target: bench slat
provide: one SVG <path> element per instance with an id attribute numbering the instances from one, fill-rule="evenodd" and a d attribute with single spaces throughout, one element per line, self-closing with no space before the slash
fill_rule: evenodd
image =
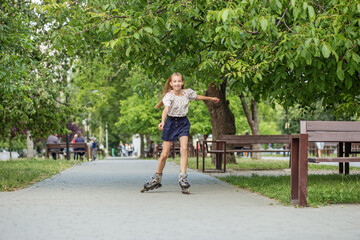
<path id="1" fill-rule="evenodd" d="M 339 132 L 350 132 L 354 133 L 356 132 L 360 132 L 360 122 L 340 121 L 300 121 L 301 131 L 301 133 L 307 133 L 313 131 L 320 131 Z"/>
<path id="2" fill-rule="evenodd" d="M 320 157 L 316 157 L 312 158 L 309 158 L 309 162 L 313 162 L 317 163 L 324 162 L 360 162 L 360 158 L 358 157 L 326 157 L 318 158 Z"/>
<path id="3" fill-rule="evenodd" d="M 330 131 L 332 132 L 308 132 L 308 141 L 317 142 L 360 142 L 360 133 L 355 133 L 354 131 L 352 135 L 348 132 L 336 132 Z"/>
<path id="4" fill-rule="evenodd" d="M 237 150 L 228 149 L 227 148 L 226 153 L 230 153 L 245 152 L 290 152 L 290 150 L 239 150 L 241 149 Z M 222 153 L 225 151 L 223 150 L 209 150 L 208 153 Z"/>
<path id="5" fill-rule="evenodd" d="M 290 135 L 222 135 L 221 137 L 220 135 L 220 140 L 224 140 L 228 144 L 253 144 L 272 143 L 284 143 L 289 144 L 290 142 Z"/>

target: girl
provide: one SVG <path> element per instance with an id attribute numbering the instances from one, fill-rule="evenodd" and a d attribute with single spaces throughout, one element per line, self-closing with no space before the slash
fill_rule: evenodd
<path id="1" fill-rule="evenodd" d="M 163 148 L 155 175 L 147 182 L 145 184 L 141 192 L 152 190 L 161 187 L 162 173 L 171 147 L 171 143 L 180 140 L 180 152 L 181 156 L 180 165 L 179 184 L 182 190 L 182 193 L 188 194 L 190 193 L 189 189 L 190 185 L 187 180 L 187 172 L 186 174 L 188 158 L 187 153 L 188 139 L 190 128 L 190 123 L 187 117 L 189 102 L 193 100 L 208 100 L 217 103 L 220 101 L 217 97 L 209 97 L 198 95 L 193 89 L 184 89 L 184 81 L 180 73 L 173 73 L 169 78 L 164 87 L 162 100 L 156 105 L 156 108 L 164 107 L 162 114 L 162 119 L 158 127 L 162 132 Z"/>

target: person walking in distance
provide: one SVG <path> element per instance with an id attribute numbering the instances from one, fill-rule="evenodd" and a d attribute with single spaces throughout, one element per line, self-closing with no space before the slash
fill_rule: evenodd
<path id="1" fill-rule="evenodd" d="M 209 97 L 198 95 L 193 89 L 184 89 L 184 81 L 182 75 L 179 73 L 173 73 L 169 78 L 164 86 L 162 99 L 156 106 L 156 108 L 164 107 L 160 124 L 158 126 L 159 130 L 163 131 L 162 136 L 163 144 L 163 148 L 155 175 L 148 181 L 144 185 L 144 187 L 141 192 L 152 190 L 161 187 L 162 174 L 167 160 L 172 142 L 176 142 L 180 139 L 180 150 L 181 158 L 180 163 L 179 184 L 184 194 L 190 194 L 190 185 L 187 179 L 187 167 L 188 159 L 187 152 L 188 138 L 190 130 L 190 123 L 187 117 L 189 102 L 195 100 L 202 100 L 211 101 L 217 104 L 220 100 L 216 97 Z"/>

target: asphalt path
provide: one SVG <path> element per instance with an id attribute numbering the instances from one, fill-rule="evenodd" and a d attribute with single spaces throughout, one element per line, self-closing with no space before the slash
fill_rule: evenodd
<path id="1" fill-rule="evenodd" d="M 360 230 L 358 226 L 360 218 L 360 205 L 334 205 L 316 208 L 298 208 L 282 205 L 276 201 L 248 191 L 236 188 L 211 176 L 190 170 L 188 179 L 191 184 L 191 195 L 182 195 L 178 182 L 179 166 L 168 162 L 163 175 L 163 187 L 150 192 L 140 193 L 142 186 L 156 170 L 157 162 L 153 160 L 110 158 L 105 160 L 83 163 L 25 189 L 13 192 L 0 192 L 0 239 L 12 240 L 21 239 L 37 240 L 44 239 L 170 239 L 290 239 L 360 239 Z"/>

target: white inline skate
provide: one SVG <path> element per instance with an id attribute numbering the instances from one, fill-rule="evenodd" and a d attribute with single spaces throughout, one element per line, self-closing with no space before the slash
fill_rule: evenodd
<path id="1" fill-rule="evenodd" d="M 162 174 L 157 174 L 157 173 L 152 177 L 151 178 L 151 179 L 145 183 L 143 189 L 142 188 L 141 193 L 145 192 L 146 191 L 152 190 L 162 187 L 161 181 L 162 179 Z"/>
<path id="2" fill-rule="evenodd" d="M 190 185 L 187 179 L 187 176 L 189 176 L 185 173 L 180 173 L 179 176 L 179 184 L 182 190 L 182 193 L 185 194 L 190 194 Z"/>

